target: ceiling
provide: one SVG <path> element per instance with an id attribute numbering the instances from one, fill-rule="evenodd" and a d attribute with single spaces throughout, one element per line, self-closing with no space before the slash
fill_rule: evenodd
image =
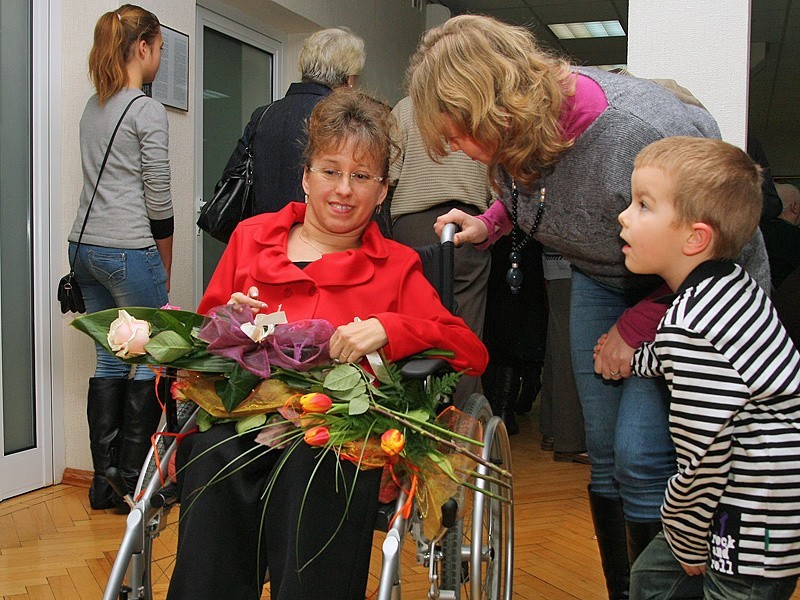
<path id="1" fill-rule="evenodd" d="M 800 138 L 800 0 L 752 0 L 751 44 L 753 65 L 751 71 L 749 124 L 751 133 L 761 140 L 769 158 L 775 175 L 800 175 L 800 149 L 797 142 Z M 435 0 L 457 14 L 466 12 L 492 15 L 504 21 L 529 27 L 540 42 L 569 56 L 573 62 L 586 65 L 604 65 L 623 64 L 627 62 L 627 37 L 558 40 L 546 24 L 588 21 L 618 20 L 627 32 L 628 0 Z"/>

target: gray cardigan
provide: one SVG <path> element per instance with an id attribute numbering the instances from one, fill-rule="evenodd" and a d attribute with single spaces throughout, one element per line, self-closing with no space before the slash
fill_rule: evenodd
<path id="1" fill-rule="evenodd" d="M 162 220 L 173 216 L 170 182 L 170 167 L 168 157 L 168 122 L 165 108 L 158 101 L 143 97 L 132 104 L 117 133 L 104 171 L 102 175 L 81 243 L 116 248 L 133 249 L 149 247 L 154 244 L 150 220 Z M 80 231 L 110 137 L 125 107 L 132 98 L 142 94 L 140 90 L 125 88 L 113 96 L 101 107 L 95 94 L 88 100 L 80 124 L 80 148 L 84 180 L 79 207 L 69 238 L 73 242 L 77 242 Z"/>
<path id="2" fill-rule="evenodd" d="M 618 288 L 650 287 L 654 281 L 651 277 L 633 275 L 625 268 L 618 216 L 631 202 L 630 186 L 634 160 L 639 151 L 651 142 L 668 136 L 720 137 L 720 132 L 712 116 L 704 109 L 683 103 L 671 92 L 656 83 L 624 75 L 611 74 L 598 69 L 576 69 L 598 83 L 606 94 L 608 107 L 577 139 L 574 145 L 562 155 L 552 172 L 543 178 L 546 189 L 546 206 L 535 237 L 546 246 L 556 250 L 587 276 Z M 743 254 L 748 255 L 742 262 L 761 284 L 769 279 L 763 240 L 759 232 Z M 520 186 L 519 225 L 525 231 L 530 230 L 536 213 L 541 181 L 529 187 Z M 503 190 L 501 199 L 511 215 L 510 178 L 503 172 L 500 177 Z"/>

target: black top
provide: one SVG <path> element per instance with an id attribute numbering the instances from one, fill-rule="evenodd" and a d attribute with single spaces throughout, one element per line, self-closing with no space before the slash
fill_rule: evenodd
<path id="1" fill-rule="evenodd" d="M 319 83 L 292 83 L 284 98 L 273 103 L 260 125 L 252 146 L 254 161 L 254 214 L 278 211 L 292 201 L 302 201 L 303 196 L 302 185 L 303 154 L 307 140 L 306 123 L 315 105 L 333 90 Z M 226 171 L 241 163 L 248 140 L 252 139 L 254 127 L 266 106 L 256 108 L 226 167 Z"/>
<path id="2" fill-rule="evenodd" d="M 763 234 L 770 267 L 770 272 L 773 286 L 776 290 L 791 272 L 800 266 L 800 228 L 783 219 L 776 218 L 761 226 Z"/>

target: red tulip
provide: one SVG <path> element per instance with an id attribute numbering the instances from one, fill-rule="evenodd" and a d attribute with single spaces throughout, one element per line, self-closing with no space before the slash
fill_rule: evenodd
<path id="1" fill-rule="evenodd" d="M 300 397 L 299 402 L 304 413 L 325 413 L 332 407 L 332 400 L 327 395 L 320 393 L 309 393 Z"/>
<path id="2" fill-rule="evenodd" d="M 404 436 L 398 429 L 390 429 L 381 434 L 381 448 L 386 455 L 391 456 L 395 456 L 400 454 L 404 448 L 405 440 Z"/>
<path id="3" fill-rule="evenodd" d="M 305 431 L 304 436 L 304 441 L 311 446 L 322 446 L 328 443 L 330 439 L 330 436 L 328 428 L 324 426 L 314 426 Z"/>

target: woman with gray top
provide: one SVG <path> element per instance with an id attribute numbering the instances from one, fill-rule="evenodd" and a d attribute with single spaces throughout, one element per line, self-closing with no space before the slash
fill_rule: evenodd
<path id="1" fill-rule="evenodd" d="M 167 303 L 172 252 L 173 219 L 168 152 L 168 119 L 162 104 L 142 94 L 141 85 L 153 82 L 160 64 L 162 39 L 158 17 L 139 7 L 127 4 L 100 17 L 95 27 L 94 42 L 89 58 L 89 70 L 96 92 L 88 101 L 80 121 L 80 147 L 84 180 L 78 211 L 69 238 L 69 253 L 88 313 L 116 307 L 133 306 L 161 307 Z M 90 505 L 96 509 L 125 506 L 105 479 L 106 470 L 112 466 L 120 469 L 129 491 L 133 490 L 162 411 L 157 400 L 153 372 L 146 368 L 136 369 L 131 378 L 130 368 L 98 345 L 96 370 L 89 382 L 87 412 L 94 476 L 89 493 Z"/>
<path id="2" fill-rule="evenodd" d="M 427 32 L 409 68 L 409 91 L 422 135 L 431 151 L 442 155 L 445 144 L 487 164 L 502 199 L 479 218 L 454 210 L 436 223 L 457 222 L 462 229 L 455 242 L 489 243 L 512 230 L 512 250 L 507 278 L 511 289 L 519 286 L 526 270 L 518 251 L 530 236 L 561 254 L 572 264 L 570 331 L 573 369 L 584 416 L 591 471 L 589 496 L 609 597 L 628 598 L 629 566 L 660 528 L 660 507 L 668 479 L 676 472 L 676 454 L 668 430 L 667 406 L 668 392 L 663 381 L 630 377 L 634 340 L 649 328 L 652 336 L 665 308 L 639 302 L 662 284 L 649 276 L 632 275 L 625 267 L 617 215 L 628 206 L 634 157 L 648 143 L 667 136 L 720 137 L 719 129 L 708 111 L 682 103 L 673 93 L 652 82 L 592 69 L 580 69 L 541 50 L 528 29 L 511 26 L 487 17 L 463 15 Z M 749 246 L 747 265 L 760 281 L 769 285 L 763 240 L 759 234 Z M 592 352 L 601 333 L 615 341 L 594 357 Z M 633 310 L 638 325 L 618 328 L 616 321 Z M 525 234 L 513 233 L 516 224 Z M 622 330 L 636 335 L 622 337 Z"/>

